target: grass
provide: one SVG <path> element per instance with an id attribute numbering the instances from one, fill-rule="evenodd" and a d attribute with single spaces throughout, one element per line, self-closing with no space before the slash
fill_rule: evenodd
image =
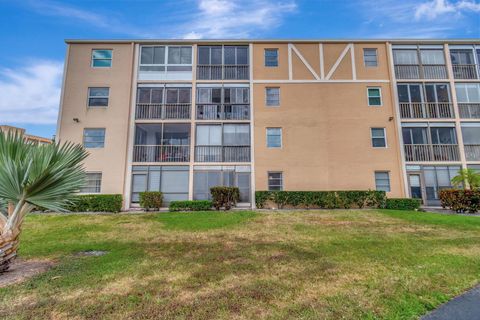
<path id="1" fill-rule="evenodd" d="M 26 259 L 51 259 L 58 262 L 55 268 L 22 284 L 0 289 L 0 318 L 13 319 L 51 318 L 58 319 L 336 319 L 414 319 L 479 282 L 480 272 L 480 218 L 384 210 L 324 210 L 303 212 L 257 213 L 249 211 L 231 212 L 171 213 L 136 215 L 29 215 L 23 229 L 20 256 Z M 85 250 L 108 250 L 108 254 L 98 257 L 79 257 L 74 253 Z"/>

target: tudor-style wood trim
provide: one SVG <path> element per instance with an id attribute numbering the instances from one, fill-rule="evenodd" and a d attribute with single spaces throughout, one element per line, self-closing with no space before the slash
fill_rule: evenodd
<path id="1" fill-rule="evenodd" d="M 289 45 L 289 50 L 293 50 L 297 56 L 307 68 L 312 74 L 315 78 L 316 80 L 320 80 L 320 78 L 313 68 L 293 44 L 290 47 Z"/>
<path id="2" fill-rule="evenodd" d="M 329 80 L 338 67 L 339 65 L 342 61 L 347 53 L 351 48 L 351 44 L 347 44 L 346 46 L 337 60 L 328 73 L 326 77 L 327 80 Z"/>

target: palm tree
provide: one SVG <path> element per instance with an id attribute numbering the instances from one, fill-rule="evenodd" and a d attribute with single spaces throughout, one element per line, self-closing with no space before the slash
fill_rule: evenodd
<path id="1" fill-rule="evenodd" d="M 458 175 L 452 178 L 452 181 L 451 179 L 453 185 L 459 187 L 457 186 L 463 185 L 463 189 L 467 189 L 467 183 L 469 187 L 469 189 L 476 189 L 480 187 L 480 173 L 477 172 L 473 169 L 465 168 L 458 171 Z"/>
<path id="2" fill-rule="evenodd" d="M 21 135 L 0 133 L 0 274 L 8 269 L 10 264 L 16 256 L 19 243 L 19 236 L 24 218 L 33 208 L 40 207 L 55 211 L 65 211 L 66 206 L 71 203 L 74 193 L 79 191 L 84 182 L 85 176 L 82 161 L 87 157 L 87 153 L 82 146 L 69 143 L 63 144 L 55 143 L 43 145 L 31 142 L 26 142 Z"/>

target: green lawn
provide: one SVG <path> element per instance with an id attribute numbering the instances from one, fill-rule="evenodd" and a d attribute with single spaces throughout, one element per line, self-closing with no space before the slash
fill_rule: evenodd
<path id="1" fill-rule="evenodd" d="M 323 210 L 270 213 L 245 211 L 223 213 L 219 212 L 101 215 L 33 215 L 28 217 L 23 229 L 20 257 L 27 259 L 50 259 L 59 263 L 53 269 L 22 284 L 0 289 L 0 318 L 29 319 L 43 318 L 64 319 L 294 319 L 414 319 L 479 282 L 480 274 L 480 218 L 382 210 Z M 74 253 L 85 250 L 108 250 L 108 254 L 98 257 L 80 257 Z"/>

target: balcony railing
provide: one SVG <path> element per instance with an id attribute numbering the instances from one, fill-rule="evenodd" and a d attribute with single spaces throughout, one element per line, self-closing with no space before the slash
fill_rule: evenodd
<path id="1" fill-rule="evenodd" d="M 475 64 L 452 64 L 454 76 L 455 79 L 476 79 L 478 78 L 478 74 L 480 71 Z"/>
<path id="2" fill-rule="evenodd" d="M 250 162 L 250 146 L 195 146 L 195 161 L 198 162 Z"/>
<path id="3" fill-rule="evenodd" d="M 224 105 L 216 104 L 197 104 L 196 109 L 196 119 L 201 120 L 250 120 L 250 105 L 234 105 L 228 104 Z"/>
<path id="4" fill-rule="evenodd" d="M 249 65 L 197 65 L 197 79 L 200 80 L 249 80 Z"/>
<path id="5" fill-rule="evenodd" d="M 413 102 L 411 103 L 400 103 L 400 112 L 401 118 L 411 119 L 418 118 L 454 118 L 453 104 L 448 102 Z"/>
<path id="6" fill-rule="evenodd" d="M 189 155 L 190 153 L 188 145 L 135 145 L 134 148 L 133 162 L 188 162 L 190 158 Z"/>
<path id="7" fill-rule="evenodd" d="M 190 119 L 191 110 L 191 104 L 149 104 L 137 103 L 136 108 L 136 119 Z"/>
<path id="8" fill-rule="evenodd" d="M 460 118 L 468 119 L 475 118 L 480 119 L 480 103 L 458 103 Z"/>
<path id="9" fill-rule="evenodd" d="M 395 75 L 397 79 L 447 79 L 447 71 L 445 65 L 432 65 L 430 64 L 418 65 L 396 64 L 395 67 Z"/>
<path id="10" fill-rule="evenodd" d="M 480 161 L 480 144 L 465 144 L 464 147 L 466 159 L 468 161 Z"/>
<path id="11" fill-rule="evenodd" d="M 459 150 L 458 145 L 454 144 L 405 144 L 405 155 L 406 161 L 417 161 L 421 162 L 434 161 L 459 161 Z"/>

